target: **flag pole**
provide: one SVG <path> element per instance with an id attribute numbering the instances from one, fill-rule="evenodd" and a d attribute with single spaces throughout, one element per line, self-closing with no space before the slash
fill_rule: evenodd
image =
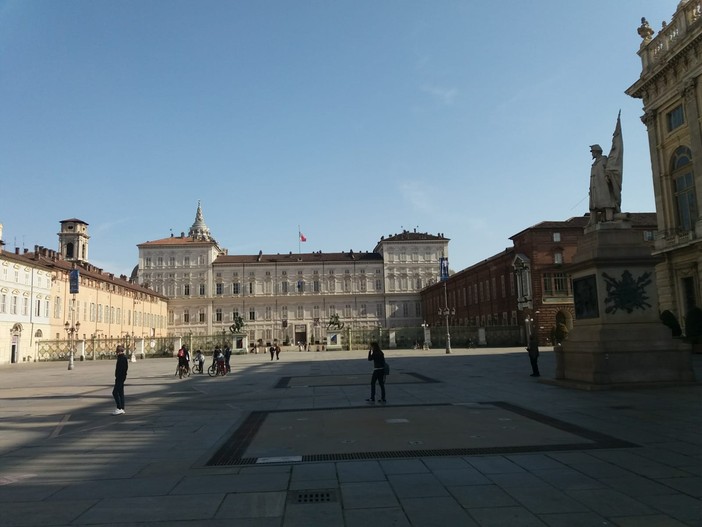
<path id="1" fill-rule="evenodd" d="M 301 255 L 301 234 L 300 225 L 298 225 L 298 255 Z"/>

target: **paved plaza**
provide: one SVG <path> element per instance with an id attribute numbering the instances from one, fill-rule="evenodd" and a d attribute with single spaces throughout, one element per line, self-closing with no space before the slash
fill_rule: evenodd
<path id="1" fill-rule="evenodd" d="M 242 527 L 501 526 L 604 527 L 702 526 L 702 384 L 595 391 L 576 390 L 548 383 L 554 372 L 554 353 L 541 353 L 541 379 L 530 377 L 529 359 L 523 348 L 502 349 L 417 350 L 385 351 L 392 370 L 387 380 L 387 404 L 367 404 L 371 368 L 364 352 L 282 352 L 280 361 L 271 361 L 267 354 L 232 356 L 232 374 L 215 378 L 197 374 L 181 380 L 174 376 L 177 359 L 149 359 L 130 363 L 126 389 L 126 414 L 112 417 L 114 361 L 78 362 L 70 372 L 65 362 L 0 366 L 0 526 L 231 526 Z M 697 378 L 702 380 L 702 356 L 694 356 Z"/>

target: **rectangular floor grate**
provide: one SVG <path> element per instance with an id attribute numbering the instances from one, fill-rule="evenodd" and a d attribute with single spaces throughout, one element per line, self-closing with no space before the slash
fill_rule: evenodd
<path id="1" fill-rule="evenodd" d="M 288 495 L 288 501 L 292 503 L 301 504 L 307 504 L 328 503 L 337 502 L 337 495 L 335 489 L 323 489 L 319 490 L 311 490 L 291 491 Z"/>

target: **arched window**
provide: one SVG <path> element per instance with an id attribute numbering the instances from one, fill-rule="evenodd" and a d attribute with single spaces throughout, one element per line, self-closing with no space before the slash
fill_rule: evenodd
<path id="1" fill-rule="evenodd" d="M 693 230 L 697 217 L 697 208 L 695 195 L 694 178 L 694 172 L 692 162 L 692 154 L 689 148 L 682 146 L 677 148 L 672 157 L 671 167 L 674 189 L 675 203 L 677 211 L 677 227 L 684 231 L 688 231 Z"/>

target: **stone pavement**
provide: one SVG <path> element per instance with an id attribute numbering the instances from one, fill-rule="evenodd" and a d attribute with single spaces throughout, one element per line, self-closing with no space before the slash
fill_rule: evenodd
<path id="1" fill-rule="evenodd" d="M 523 348 L 443 351 L 386 350 L 391 367 L 386 406 L 366 404 L 371 367 L 364 352 L 285 352 L 273 363 L 267 355 L 232 356 L 233 373 L 223 379 L 197 375 L 181 380 L 173 376 L 177 359 L 152 359 L 131 363 L 126 388 L 126 415 L 111 417 L 113 361 L 77 362 L 70 372 L 64 362 L 0 366 L 0 525 L 4 527 L 53 525 L 134 526 L 363 526 L 610 526 L 630 527 L 702 525 L 702 385 L 587 392 L 560 387 L 530 377 L 529 361 Z M 544 381 L 554 372 L 553 353 L 543 351 L 540 362 Z M 696 376 L 702 380 L 702 356 L 695 356 Z"/>

